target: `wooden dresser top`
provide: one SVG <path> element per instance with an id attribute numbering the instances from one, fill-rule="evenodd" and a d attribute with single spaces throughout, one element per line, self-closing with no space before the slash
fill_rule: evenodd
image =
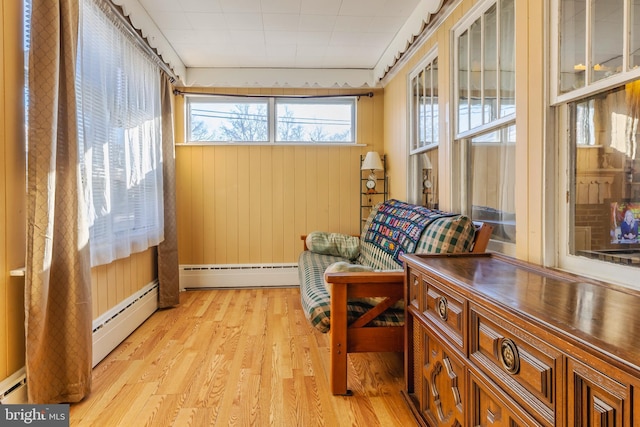
<path id="1" fill-rule="evenodd" d="M 640 373 L 640 292 L 547 268 L 540 267 L 495 254 L 464 255 L 405 255 L 404 258 L 428 273 L 432 272 L 437 277 L 455 285 L 455 290 L 462 293 L 470 302 L 483 300 L 490 302 L 506 311 L 546 329 L 579 347 L 605 355 L 631 369 L 636 374 Z"/>

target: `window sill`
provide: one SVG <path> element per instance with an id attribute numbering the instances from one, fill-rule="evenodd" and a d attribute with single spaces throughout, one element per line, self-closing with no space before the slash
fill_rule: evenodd
<path id="1" fill-rule="evenodd" d="M 294 142 L 287 143 L 281 142 L 255 142 L 251 143 L 247 142 L 185 142 L 181 143 L 176 143 L 175 146 L 225 146 L 229 147 L 234 146 L 296 146 L 319 147 L 366 147 L 368 144 L 354 143 L 330 143 L 326 142 L 316 143 Z"/>

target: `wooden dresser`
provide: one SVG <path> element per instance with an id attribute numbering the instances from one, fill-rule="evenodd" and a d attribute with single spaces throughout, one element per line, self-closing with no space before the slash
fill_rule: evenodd
<path id="1" fill-rule="evenodd" d="M 420 425 L 439 426 L 640 426 L 640 293 L 620 287 L 528 264 L 494 254 L 473 255 L 405 255 L 405 299 L 408 303 L 405 331 L 405 398 Z"/>

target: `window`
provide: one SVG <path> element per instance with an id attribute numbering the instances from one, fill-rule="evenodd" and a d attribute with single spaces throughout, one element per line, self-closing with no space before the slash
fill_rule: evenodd
<path id="1" fill-rule="evenodd" d="M 596 94 L 588 98 L 569 103 L 567 109 L 570 133 L 568 139 L 571 170 L 568 184 L 570 196 L 568 250 L 569 255 L 598 260 L 620 265 L 640 268 L 640 242 L 637 225 L 640 220 L 640 152 L 636 144 L 640 137 L 640 79 L 608 91 Z M 592 129 L 587 139 L 585 129 Z"/>
<path id="2" fill-rule="evenodd" d="M 240 142 L 264 142 L 269 141 L 268 109 L 268 100 L 253 99 L 215 98 L 189 98 L 188 107 L 190 122 L 190 130 L 189 141 L 198 142 L 206 141 L 223 142 L 229 141 Z"/>
<path id="3" fill-rule="evenodd" d="M 417 67 L 416 71 L 409 75 L 411 100 L 410 104 L 411 132 L 411 154 L 414 154 L 427 148 L 438 144 L 439 134 L 438 121 L 439 117 L 438 98 L 438 57 L 432 54 L 427 56 L 428 59 Z"/>
<path id="4" fill-rule="evenodd" d="M 82 13 L 77 71 L 79 131 L 80 152 L 85 154 L 81 165 L 85 195 L 89 207 L 91 258 L 92 266 L 104 264 L 158 244 L 162 241 L 164 232 L 162 162 L 161 148 L 160 69 L 128 37 L 117 21 L 92 0 L 85 0 L 82 5 Z"/>
<path id="5" fill-rule="evenodd" d="M 188 135 L 187 140 L 191 142 L 289 143 L 355 143 L 356 138 L 355 133 L 356 97 L 309 98 L 305 97 L 242 97 L 220 96 L 187 96 Z"/>
<path id="6" fill-rule="evenodd" d="M 438 62 L 437 51 L 435 47 L 416 68 L 408 75 L 409 123 L 410 134 L 409 143 L 409 159 L 407 171 L 408 193 L 408 200 L 413 203 L 422 205 L 432 208 L 438 208 L 438 183 L 437 176 L 439 132 L 438 75 Z"/>
<path id="7" fill-rule="evenodd" d="M 560 12 L 551 16 L 559 16 L 557 25 L 551 26 L 560 30 L 553 34 L 556 40 L 557 74 L 556 96 L 567 99 L 561 95 L 577 91 L 578 96 L 624 83 L 625 75 L 630 72 L 640 76 L 640 0 L 556 0 L 554 7 Z"/>
<path id="8" fill-rule="evenodd" d="M 637 273 L 640 266 L 640 246 L 635 225 L 640 219 L 640 153 L 636 144 L 640 137 L 640 20 L 640 0 L 622 0 L 614 2 L 598 0 L 556 0 L 553 6 L 560 11 L 558 31 L 553 34 L 558 54 L 554 70 L 558 71 L 556 94 L 557 130 L 560 147 L 558 216 L 559 242 L 559 266 L 567 270 L 585 273 L 638 288 Z"/>
<path id="9" fill-rule="evenodd" d="M 493 125 L 499 120 L 511 120 L 515 112 L 515 11 L 514 0 L 499 0 L 471 16 L 467 21 L 473 21 L 467 24 L 463 24 L 455 31 L 456 43 L 456 60 L 457 114 L 457 134 L 480 130 Z"/>
<path id="10" fill-rule="evenodd" d="M 516 179 L 515 162 L 515 125 L 511 124 L 492 131 L 456 141 L 457 147 L 457 152 L 463 153 L 463 161 L 469 166 L 469 170 L 461 184 L 461 192 L 463 199 L 464 212 L 469 215 L 475 220 L 485 222 L 495 227 L 492 236 L 492 249 L 512 254 L 516 240 L 515 219 L 515 183 Z"/>
<path id="11" fill-rule="evenodd" d="M 456 138 L 454 142 L 454 164 L 459 164 L 461 173 L 453 176 L 454 185 L 459 188 L 460 196 L 458 201 L 460 211 L 471 216 L 475 220 L 491 223 L 494 227 L 490 249 L 514 255 L 516 238 L 515 231 L 516 220 L 515 207 L 515 52 L 515 0 L 500 0 L 479 3 L 454 31 Z"/>

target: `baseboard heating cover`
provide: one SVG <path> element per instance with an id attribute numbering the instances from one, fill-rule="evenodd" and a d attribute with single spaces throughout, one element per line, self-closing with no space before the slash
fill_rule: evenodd
<path id="1" fill-rule="evenodd" d="M 182 289 L 213 288 L 271 287 L 287 287 L 299 285 L 297 264 L 291 263 L 283 263 L 279 264 L 227 264 L 199 265 L 180 265 L 180 281 Z"/>
<path id="2" fill-rule="evenodd" d="M 155 280 L 93 321 L 93 368 L 122 342 L 137 328 L 158 309 L 158 282 Z"/>
<path id="3" fill-rule="evenodd" d="M 94 367 L 138 327 L 158 309 L 158 284 L 157 280 L 148 285 L 93 321 L 93 360 L 92 366 Z M 26 404 L 28 400 L 25 368 L 24 367 L 0 382 L 0 404 Z"/>
<path id="4" fill-rule="evenodd" d="M 25 368 L 24 367 L 0 382 L 0 404 L 24 404 L 28 402 Z"/>

